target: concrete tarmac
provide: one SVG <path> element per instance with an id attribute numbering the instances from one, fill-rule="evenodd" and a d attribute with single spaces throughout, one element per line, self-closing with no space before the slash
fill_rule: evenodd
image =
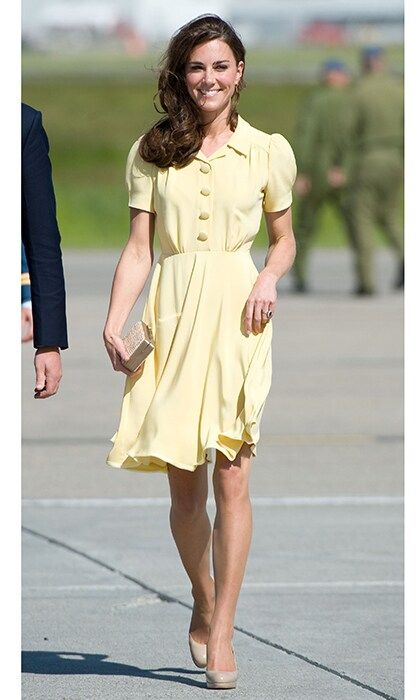
<path id="1" fill-rule="evenodd" d="M 221 696 L 266 700 L 355 700 L 372 697 L 403 699 L 403 406 L 402 401 L 403 295 L 391 289 L 396 265 L 388 251 L 377 253 L 378 294 L 370 298 L 353 298 L 351 260 L 347 250 L 314 252 L 310 267 L 311 295 L 291 295 L 289 277 L 281 281 L 273 328 L 273 381 L 263 416 L 257 457 L 253 461 L 250 489 L 253 502 L 254 532 L 246 574 L 238 604 L 234 641 L 240 675 L 236 690 L 218 692 Z M 170 533 L 168 487 L 166 475 L 134 473 L 105 466 L 105 459 L 118 422 L 124 377 L 112 369 L 103 346 L 102 334 L 112 276 L 119 252 L 65 252 L 70 349 L 63 352 L 64 375 L 58 396 L 34 403 L 33 347 L 23 346 L 23 699 L 63 699 L 200 698 L 206 689 L 204 672 L 193 665 L 186 642 L 192 603 L 189 583 Z M 147 285 L 128 323 L 137 319 L 148 290 Z M 209 466 L 209 516 L 215 515 Z M 264 252 L 252 251 L 258 269 L 264 265 Z"/>

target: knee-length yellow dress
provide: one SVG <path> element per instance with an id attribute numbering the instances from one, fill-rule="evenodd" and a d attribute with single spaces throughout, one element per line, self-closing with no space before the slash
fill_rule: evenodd
<path id="1" fill-rule="evenodd" d="M 108 466 L 148 472 L 167 472 L 167 463 L 193 472 L 199 464 L 215 460 L 211 450 L 216 448 L 232 461 L 245 441 L 255 456 L 260 433 L 259 425 L 272 378 L 272 321 L 265 325 L 262 333 L 246 336 L 244 330 L 245 305 L 259 273 L 250 255 L 251 246 L 259 228 L 262 212 L 282 211 L 290 206 L 296 171 L 294 154 L 288 141 L 278 133 L 270 135 L 254 128 L 239 115 L 237 127 L 228 142 L 207 158 L 200 150 L 188 166 L 163 168 L 142 160 L 138 152 L 139 140 L 131 147 L 127 162 L 126 179 L 129 192 L 129 206 L 155 213 L 155 230 L 161 243 L 161 253 L 152 276 L 148 297 L 141 318 L 151 327 L 156 346 L 146 359 L 140 377 L 127 377 L 118 428 L 107 461 Z"/>

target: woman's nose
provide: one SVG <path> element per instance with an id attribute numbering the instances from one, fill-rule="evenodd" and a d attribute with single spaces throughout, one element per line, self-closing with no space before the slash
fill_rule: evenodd
<path id="1" fill-rule="evenodd" d="M 214 84 L 215 81 L 213 68 L 209 68 L 205 70 L 204 78 L 204 82 L 207 84 L 211 85 Z"/>

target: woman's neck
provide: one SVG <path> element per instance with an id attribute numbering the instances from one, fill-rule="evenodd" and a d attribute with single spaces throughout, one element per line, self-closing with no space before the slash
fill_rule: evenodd
<path id="1" fill-rule="evenodd" d="M 205 112 L 202 116 L 202 123 L 205 137 L 212 139 L 218 139 L 216 138 L 231 128 L 228 120 L 231 108 L 230 103 L 223 111 L 218 114 L 213 115 Z"/>

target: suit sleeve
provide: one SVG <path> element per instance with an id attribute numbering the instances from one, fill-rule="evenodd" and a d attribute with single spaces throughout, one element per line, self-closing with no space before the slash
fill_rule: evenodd
<path id="1" fill-rule="evenodd" d="M 22 238 L 25 248 L 31 282 L 32 304 L 34 328 L 34 344 L 36 348 L 48 346 L 57 346 L 63 349 L 68 348 L 65 302 L 65 287 L 60 243 L 61 239 L 56 218 L 56 203 L 53 185 L 48 139 L 42 124 L 41 112 L 35 112 L 34 117 L 22 149 Z"/>

